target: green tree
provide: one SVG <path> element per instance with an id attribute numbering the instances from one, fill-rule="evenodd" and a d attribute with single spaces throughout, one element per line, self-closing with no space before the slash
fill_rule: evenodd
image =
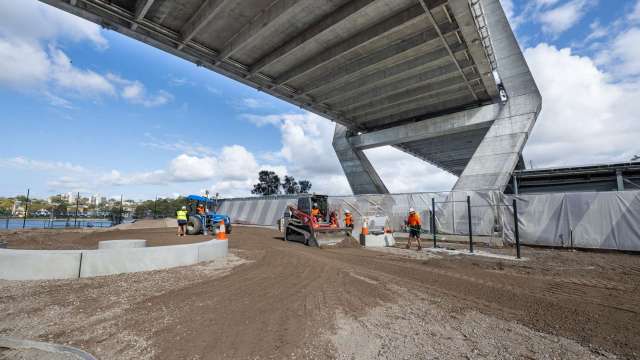
<path id="1" fill-rule="evenodd" d="M 308 193 L 312 186 L 312 183 L 308 180 L 302 180 L 298 182 L 299 186 L 299 192 L 302 193 Z"/>
<path id="2" fill-rule="evenodd" d="M 276 195 L 281 193 L 280 189 L 281 185 L 279 175 L 272 171 L 263 170 L 259 172 L 259 182 L 253 186 L 252 194 L 265 195 Z"/>
<path id="3" fill-rule="evenodd" d="M 294 194 L 299 193 L 299 186 L 297 182 L 295 180 L 293 176 L 290 176 L 286 175 L 282 184 L 282 188 L 285 194 Z"/>

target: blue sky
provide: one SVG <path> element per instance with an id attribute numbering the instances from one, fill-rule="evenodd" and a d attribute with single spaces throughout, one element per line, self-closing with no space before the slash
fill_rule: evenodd
<path id="1" fill-rule="evenodd" d="M 146 198 L 198 192 L 207 189 L 229 196 L 247 195 L 259 169 L 269 169 L 312 180 L 316 191 L 349 194 L 348 186 L 331 147 L 332 123 L 245 86 L 156 49 L 84 21 L 33 0 L 0 0 L 0 63 L 7 65 L 0 77 L 0 122 L 3 134 L 0 155 L 0 196 L 15 195 L 29 188 L 39 197 L 73 190 L 112 196 L 122 193 L 131 198 Z M 504 0 L 504 4 L 544 98 L 543 112 L 525 150 L 525 158 L 537 167 L 627 160 L 640 151 L 634 140 L 640 136 L 638 97 L 640 84 L 640 2 L 635 0 L 536 0 L 532 1 Z M 380 167 L 380 174 L 392 192 L 448 190 L 457 178 L 390 147 L 367 151 L 374 165 Z M 308 155 L 299 157 L 302 147 Z"/>

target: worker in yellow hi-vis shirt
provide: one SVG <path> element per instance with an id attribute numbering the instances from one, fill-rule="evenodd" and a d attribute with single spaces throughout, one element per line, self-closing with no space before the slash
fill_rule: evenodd
<path id="1" fill-rule="evenodd" d="M 177 236 L 181 237 L 185 235 L 185 230 L 187 223 L 188 217 L 188 213 L 186 209 L 186 206 L 182 206 L 182 208 L 176 212 L 178 225 L 178 231 Z"/>

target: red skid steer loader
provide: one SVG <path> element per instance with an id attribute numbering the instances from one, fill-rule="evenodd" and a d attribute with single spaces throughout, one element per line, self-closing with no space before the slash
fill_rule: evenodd
<path id="1" fill-rule="evenodd" d="M 311 195 L 298 197 L 298 207 L 290 205 L 285 213 L 283 221 L 284 237 L 285 241 L 303 242 L 305 245 L 318 247 L 339 246 L 350 244 L 353 240 L 350 235 L 350 228 L 340 227 L 337 218 L 338 214 L 329 210 L 328 206 L 327 195 Z M 319 211 L 319 216 L 312 216 L 312 208 L 315 203 Z"/>

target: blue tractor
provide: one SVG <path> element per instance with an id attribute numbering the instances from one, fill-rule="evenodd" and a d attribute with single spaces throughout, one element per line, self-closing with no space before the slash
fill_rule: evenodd
<path id="1" fill-rule="evenodd" d="M 218 205 L 217 199 L 213 199 L 206 197 L 195 195 L 190 195 L 186 197 L 187 201 L 187 209 L 189 214 L 186 231 L 188 235 L 194 235 L 212 233 L 219 225 L 222 220 L 224 222 L 226 234 L 230 234 L 232 228 L 229 216 L 216 213 Z"/>

